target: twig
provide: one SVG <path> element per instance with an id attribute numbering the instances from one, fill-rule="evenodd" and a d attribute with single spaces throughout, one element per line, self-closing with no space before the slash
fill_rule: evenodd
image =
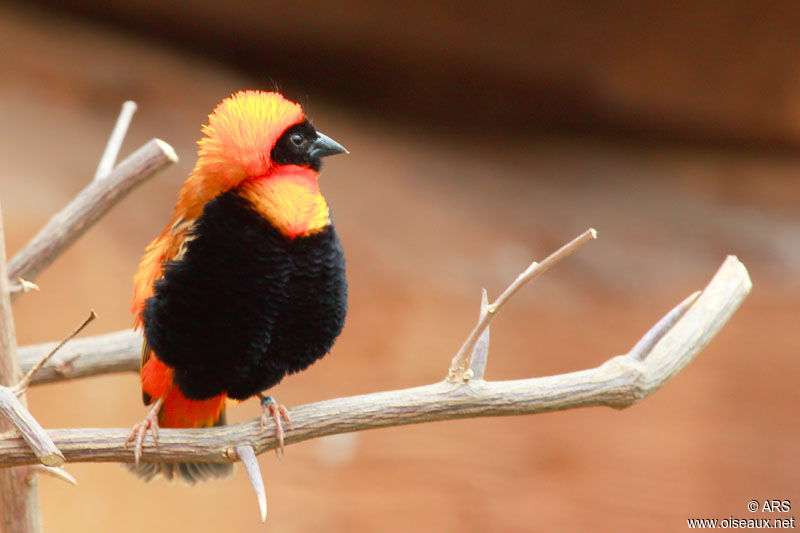
<path id="1" fill-rule="evenodd" d="M 76 339 L 63 347 L 32 379 L 33 385 L 104 374 L 128 371 L 135 372 L 139 371 L 141 354 L 142 334 L 127 329 L 111 333 Z M 56 342 L 19 347 L 19 360 L 23 371 L 27 371 L 56 346 Z"/>
<path id="2" fill-rule="evenodd" d="M 0 531 L 34 533 L 41 531 L 41 516 L 39 510 L 38 486 L 36 476 L 30 478 L 27 469 L 13 468 L 1 468 L 0 473 Z M 27 413 L 23 405 L 24 397 L 19 398 L 6 387 L 17 381 L 21 375 L 16 352 L 16 341 L 10 300 L 8 276 L 6 269 L 6 256 L 2 214 L 0 209 L 0 390 L 7 392 L 11 400 L 10 404 L 16 404 L 14 411 Z M 4 432 L 14 427 L 6 418 L 0 416 L 0 432 Z"/>
<path id="3" fill-rule="evenodd" d="M 590 406 L 607 406 L 622 408 L 632 405 L 653 392 L 695 357 L 732 315 L 751 290 L 751 281 L 744 266 L 731 255 L 697 299 L 641 360 L 625 355 L 615 357 L 596 368 L 556 376 L 496 382 L 474 380 L 456 388 L 446 381 L 416 388 L 376 393 L 310 404 L 290 409 L 295 428 L 286 434 L 286 443 L 290 444 L 321 436 L 382 427 L 458 418 L 528 414 Z M 243 444 L 252 445 L 257 455 L 278 445 L 275 433 L 263 431 L 258 420 L 234 425 L 200 429 L 161 429 L 157 449 L 148 438 L 143 447 L 142 461 L 164 461 L 229 462 L 236 456 L 235 447 Z M 112 429 L 61 429 L 47 431 L 69 462 L 133 462 L 133 451 L 122 444 L 130 432 L 127 428 Z M 36 458 L 18 436 L 0 436 L 0 466 L 33 464 Z"/>
<path id="4" fill-rule="evenodd" d="M 63 209 L 53 217 L 26 246 L 23 250 L 16 254 L 8 264 L 8 276 L 13 280 L 23 277 L 28 280 L 32 280 L 51 263 L 73 242 L 78 238 L 113 206 L 136 186 L 166 166 L 178 160 L 173 149 L 161 140 L 154 138 L 117 166 L 107 178 L 91 183 Z M 19 296 L 20 292 L 16 292 L 11 298 Z"/>
<path id="5" fill-rule="evenodd" d="M 123 105 L 114 128 L 109 138 L 107 145 L 98 165 L 94 178 L 94 180 L 98 180 L 103 179 L 109 175 L 113 168 L 132 118 L 137 108 L 135 102 L 131 101 L 125 101 Z"/>
<path id="6" fill-rule="evenodd" d="M 28 370 L 23 378 L 17 384 L 13 386 L 11 390 L 18 395 L 24 393 L 30 384 L 33 377 L 54 354 L 88 325 L 92 321 L 96 318 L 95 312 L 90 309 L 90 314 L 84 322 L 76 328 L 47 354 Z"/>
<path id="7" fill-rule="evenodd" d="M 591 228 L 567 244 L 563 246 L 540 263 L 534 262 L 510 284 L 500 296 L 493 303 L 488 306 L 486 314 L 482 314 L 478 322 L 452 361 L 448 373 L 447 380 L 455 383 L 468 382 L 472 377 L 470 370 L 472 354 L 478 339 L 483 331 L 508 300 L 527 282 L 541 274 L 586 243 L 597 238 L 597 233 L 595 229 Z"/>

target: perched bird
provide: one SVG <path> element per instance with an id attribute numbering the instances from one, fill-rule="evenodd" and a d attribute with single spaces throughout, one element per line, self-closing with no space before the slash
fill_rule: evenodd
<path id="1" fill-rule="evenodd" d="M 144 403 L 153 406 L 145 419 L 134 427 L 127 443 L 135 442 L 136 463 L 130 469 L 148 480 L 160 473 L 170 479 L 176 475 L 190 482 L 227 475 L 233 465 L 205 463 L 139 463 L 143 438 L 149 429 L 157 440 L 158 427 L 205 427 L 224 424 L 226 398 L 242 400 L 258 395 L 262 400 L 264 426 L 272 417 L 282 448 L 283 440 L 282 417 L 291 424 L 286 409 L 261 393 L 279 383 L 285 375 L 300 371 L 328 353 L 343 327 L 348 302 L 344 254 L 318 183 L 322 157 L 347 152 L 341 145 L 316 130 L 299 106 L 275 92 L 241 91 L 223 100 L 211 114 L 200 141 L 196 166 L 180 190 L 171 221 L 163 232 L 148 245 L 134 278 L 132 305 L 136 327 L 144 330 L 141 376 Z"/>

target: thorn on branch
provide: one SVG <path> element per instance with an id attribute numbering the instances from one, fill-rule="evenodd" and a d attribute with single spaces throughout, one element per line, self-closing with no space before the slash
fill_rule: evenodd
<path id="1" fill-rule="evenodd" d="M 626 355 L 638 361 L 644 361 L 653 348 L 687 311 L 700 295 L 703 291 L 696 291 L 681 302 L 659 320 L 636 344 Z"/>
<path id="2" fill-rule="evenodd" d="M 32 465 L 31 468 L 32 472 L 51 476 L 71 484 L 77 487 L 77 480 L 62 467 L 52 467 L 39 464 L 40 465 Z"/>
<path id="3" fill-rule="evenodd" d="M 238 457 L 241 461 L 246 471 L 257 498 L 262 522 L 265 522 L 267 514 L 267 503 L 265 489 L 260 469 L 253 447 L 249 445 L 240 445 L 235 447 L 236 453 Z"/>
<path id="4" fill-rule="evenodd" d="M 9 293 L 16 293 L 21 292 L 26 293 L 34 290 L 39 292 L 40 288 L 37 284 L 21 278 L 18 278 L 16 283 L 9 283 Z"/>
<path id="5" fill-rule="evenodd" d="M 470 368 L 471 375 L 468 378 L 483 380 L 487 363 L 490 343 L 490 328 L 488 324 L 478 339 L 473 350 Z M 482 289 L 479 321 L 483 319 L 487 314 L 493 312 L 491 307 L 488 302 L 488 295 L 486 289 Z"/>

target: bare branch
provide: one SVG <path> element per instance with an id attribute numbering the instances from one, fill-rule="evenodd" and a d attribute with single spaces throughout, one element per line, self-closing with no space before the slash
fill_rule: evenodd
<path id="1" fill-rule="evenodd" d="M 695 357 L 732 315 L 753 287 L 746 269 L 735 257 L 729 256 L 709 284 L 668 332 L 660 338 L 642 360 L 626 355 L 617 356 L 596 368 L 555 376 L 496 382 L 472 380 L 462 385 L 445 381 L 421 387 L 337 399 L 296 407 L 290 411 L 295 428 L 286 434 L 286 443 L 290 444 L 321 436 L 376 428 L 458 418 L 528 414 L 590 406 L 627 407 L 651 394 Z M 258 420 L 234 425 L 200 429 L 161 429 L 158 448 L 147 438 L 143 450 L 142 461 L 231 462 L 236 456 L 235 446 L 251 445 L 258 454 L 278 446 L 275 433 L 263 430 Z M 127 428 L 112 429 L 56 429 L 48 432 L 69 462 L 133 462 L 133 451 L 123 444 L 130 432 Z M 18 436 L 0 436 L 0 466 L 35 463 L 35 457 Z"/>
<path id="2" fill-rule="evenodd" d="M 2 214 L 0 210 L 0 385 L 11 385 L 17 381 L 21 375 L 17 355 L 17 346 L 13 318 L 9 296 L 9 289 L 10 283 L 7 276 L 6 263 L 5 241 L 2 218 Z"/>
<path id="3" fill-rule="evenodd" d="M 14 385 L 10 387 L 0 384 L 0 413 L 21 435 L 31 448 L 41 463 L 48 466 L 58 466 L 64 463 L 64 457 L 37 421 L 27 410 L 19 397 L 23 395 L 29 384 L 31 378 L 36 372 L 56 350 L 85 326 L 94 316 L 93 311 L 90 318 L 78 329 L 38 363 L 20 380 Z M 10 310 L 10 302 L 7 291 L 7 279 L 5 267 L 4 247 L 0 244 L 0 290 L 3 301 L 2 319 L 0 325 L 4 331 L 2 335 L 2 350 L 0 354 L 3 358 L 5 370 L 2 376 L 2 382 L 8 383 L 16 377 L 20 372 L 15 351 L 16 347 L 13 337 L 13 322 Z M 2 229 L 0 225 L 0 239 L 2 239 Z"/>
<path id="4" fill-rule="evenodd" d="M 552 266 L 575 251 L 584 244 L 597 238 L 597 233 L 594 228 L 590 228 L 582 234 L 563 246 L 540 263 L 534 262 L 509 285 L 496 301 L 488 306 L 486 314 L 482 314 L 478 322 L 452 361 L 448 373 L 447 380 L 453 382 L 465 382 L 472 378 L 470 371 L 471 360 L 475 345 L 483 331 L 508 300 L 527 282 L 548 270 Z"/>
<path id="5" fill-rule="evenodd" d="M 30 384 L 33 377 L 54 354 L 88 325 L 92 321 L 97 317 L 95 313 L 92 309 L 87 319 L 66 337 L 27 371 L 24 377 L 11 389 L 17 394 L 21 394 L 27 389 Z"/>
<path id="6" fill-rule="evenodd" d="M 11 422 L 24 439 L 39 461 L 46 466 L 61 466 L 64 462 L 64 457 L 43 428 L 21 403 L 17 396 L 16 391 L 12 388 L 0 386 L 0 414 L 7 420 Z"/>
<path id="7" fill-rule="evenodd" d="M 124 102 L 116 123 L 109 138 L 108 142 L 97 168 L 94 178 L 94 180 L 98 180 L 106 178 L 111 172 L 113 168 L 134 113 L 138 106 L 132 101 Z"/>
<path id="8" fill-rule="evenodd" d="M 173 149 L 161 140 L 153 139 L 127 158 L 105 179 L 92 182 L 85 188 L 63 209 L 52 218 L 26 246 L 23 250 L 16 254 L 8 264 L 8 276 L 12 281 L 22 277 L 28 280 L 33 280 L 69 246 L 137 185 L 141 183 L 169 164 L 176 162 L 177 158 Z M 21 292 L 15 292 L 12 297 L 18 297 Z"/>
<path id="9" fill-rule="evenodd" d="M 41 516 L 39 510 L 38 486 L 36 476 L 30 477 L 27 469 L 13 468 L 1 468 L 0 473 L 0 531 L 11 531 L 29 533 L 41 532 Z M 10 299 L 8 275 L 6 268 L 5 238 L 3 228 L 2 214 L 0 210 L 0 385 L 4 391 L 8 392 L 16 405 L 15 412 L 27 413 L 24 407 L 24 396 L 18 399 L 6 386 L 11 385 L 17 381 L 21 375 L 17 357 L 17 347 Z M 14 427 L 8 419 L 0 416 L 0 432 L 6 431 Z"/>
<path id="10" fill-rule="evenodd" d="M 110 373 L 139 370 L 141 353 L 142 335 L 128 329 L 111 333 L 77 339 L 66 345 L 33 376 L 32 385 Z M 51 342 L 42 344 L 26 346 L 19 348 L 20 365 L 23 371 L 27 371 L 58 344 Z"/>

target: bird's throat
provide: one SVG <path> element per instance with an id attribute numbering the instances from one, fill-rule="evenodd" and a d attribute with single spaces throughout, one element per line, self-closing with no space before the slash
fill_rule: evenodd
<path id="1" fill-rule="evenodd" d="M 316 171 L 301 167 L 289 167 L 283 171 L 259 178 L 248 180 L 240 186 L 240 194 L 252 204 L 253 208 L 282 233 L 290 238 L 303 237 L 320 231 L 330 224 L 329 208 L 319 189 Z"/>

